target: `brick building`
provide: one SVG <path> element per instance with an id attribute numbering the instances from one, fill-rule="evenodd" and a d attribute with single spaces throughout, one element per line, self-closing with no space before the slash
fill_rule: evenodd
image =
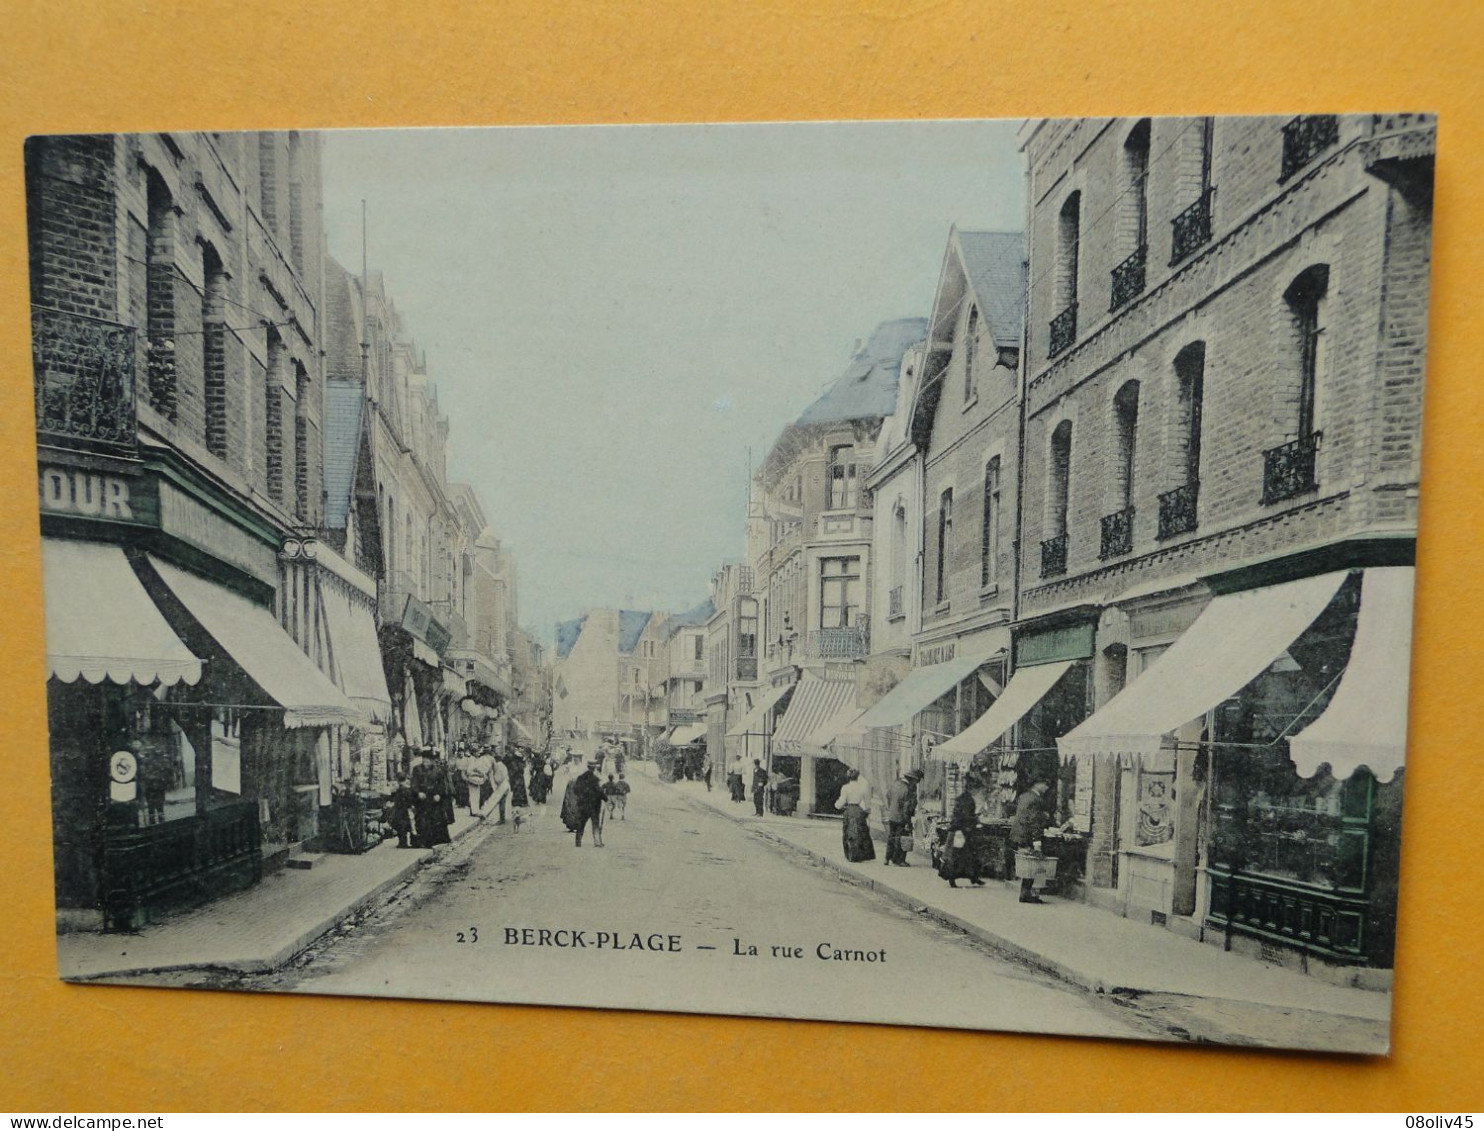
<path id="1" fill-rule="evenodd" d="M 1032 121 L 1021 131 L 1029 172 L 1029 255 L 1016 672 L 1038 669 L 1049 692 L 1021 712 L 1017 741 L 1036 777 L 1055 781 L 1060 811 L 1087 839 L 1085 894 L 1092 903 L 1189 933 L 1332 962 L 1390 964 L 1405 697 L 1430 222 L 1433 124 L 1424 117 L 1316 116 L 1285 120 L 1254 118 Z M 1373 698 L 1374 728 L 1390 736 L 1357 770 L 1352 747 L 1304 764 L 1305 735 L 1358 726 L 1353 685 L 1367 679 L 1389 691 Z M 1402 636 L 1378 645 L 1375 624 L 1400 623 Z"/>
<path id="2" fill-rule="evenodd" d="M 158 906 L 250 883 L 317 832 L 319 812 L 330 801 L 332 756 L 386 696 L 352 658 L 369 622 L 368 575 L 318 538 L 325 525 L 323 311 L 318 141 L 312 134 L 173 134 L 32 138 L 26 149 L 37 429 L 46 592 L 58 906 L 63 920 L 124 927 L 146 920 Z"/>

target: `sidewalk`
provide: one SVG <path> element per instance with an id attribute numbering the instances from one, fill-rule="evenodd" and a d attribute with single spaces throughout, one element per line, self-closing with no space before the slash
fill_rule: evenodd
<path id="1" fill-rule="evenodd" d="M 360 855 L 328 854 L 310 870 L 281 869 L 252 887 L 201 907 L 178 912 L 133 934 L 67 933 L 58 935 L 58 973 L 63 980 L 82 980 L 168 969 L 209 967 L 248 973 L 269 971 L 280 967 L 342 921 L 402 881 L 439 853 L 449 849 L 399 849 L 394 838 Z M 460 808 L 450 832 L 455 841 L 484 824 Z"/>
<path id="2" fill-rule="evenodd" d="M 1254 960 L 1083 904 L 1049 897 L 1044 905 L 1019 904 L 1017 883 L 988 880 L 985 887 L 949 888 L 919 853 L 910 868 L 887 868 L 879 860 L 854 865 L 843 861 L 839 823 L 800 817 L 754 816 L 752 803 L 733 804 L 724 790 L 706 791 L 700 783 L 682 782 L 670 786 L 689 800 L 743 823 L 756 834 L 793 849 L 915 911 L 951 925 L 1018 961 L 1093 992 L 1167 994 L 1233 1001 L 1384 1022 L 1390 1015 L 1391 993 L 1335 985 L 1301 973 Z"/>

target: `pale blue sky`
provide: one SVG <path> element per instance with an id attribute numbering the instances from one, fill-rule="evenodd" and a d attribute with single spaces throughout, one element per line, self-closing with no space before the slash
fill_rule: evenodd
<path id="1" fill-rule="evenodd" d="M 1019 231 L 1024 223 L 1023 165 L 1008 121 L 339 132 L 324 145 L 326 225 L 331 253 L 354 271 L 360 265 L 360 201 L 368 202 L 370 265 L 382 270 L 451 419 L 449 476 L 475 486 L 492 524 L 518 556 L 522 622 L 549 641 L 554 622 L 602 605 L 681 610 L 705 598 L 713 569 L 742 552 L 748 447 L 756 463 L 785 425 L 846 367 L 854 345 L 883 320 L 928 315 L 950 226 Z"/>

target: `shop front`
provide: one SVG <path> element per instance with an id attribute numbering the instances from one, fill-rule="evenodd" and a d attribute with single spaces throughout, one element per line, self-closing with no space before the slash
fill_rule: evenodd
<path id="1" fill-rule="evenodd" d="M 802 796 L 811 797 L 809 811 L 833 813 L 841 789 L 847 779 L 848 768 L 812 740 L 815 733 L 852 710 L 855 697 L 855 679 L 853 673 L 819 675 L 805 671 L 773 734 L 771 771 L 774 811 L 787 816 L 796 812 Z"/>
<path id="2" fill-rule="evenodd" d="M 1120 801 L 1114 810 L 1119 860 L 1115 910 L 1268 957 L 1389 966 L 1392 946 L 1412 578 L 1409 566 L 1328 572 L 1245 589 L 1225 590 L 1214 580 L 1215 596 L 1185 632 L 1091 718 L 1061 739 L 1063 753 L 1117 767 Z"/>

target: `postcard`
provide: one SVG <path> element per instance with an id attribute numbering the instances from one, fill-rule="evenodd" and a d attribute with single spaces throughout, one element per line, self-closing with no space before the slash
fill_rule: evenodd
<path id="1" fill-rule="evenodd" d="M 1431 114 L 33 136 L 25 151 L 59 976 L 83 982 L 736 1014 L 1385 1054 L 1389 1041 L 1412 622 L 1435 138 Z"/>

